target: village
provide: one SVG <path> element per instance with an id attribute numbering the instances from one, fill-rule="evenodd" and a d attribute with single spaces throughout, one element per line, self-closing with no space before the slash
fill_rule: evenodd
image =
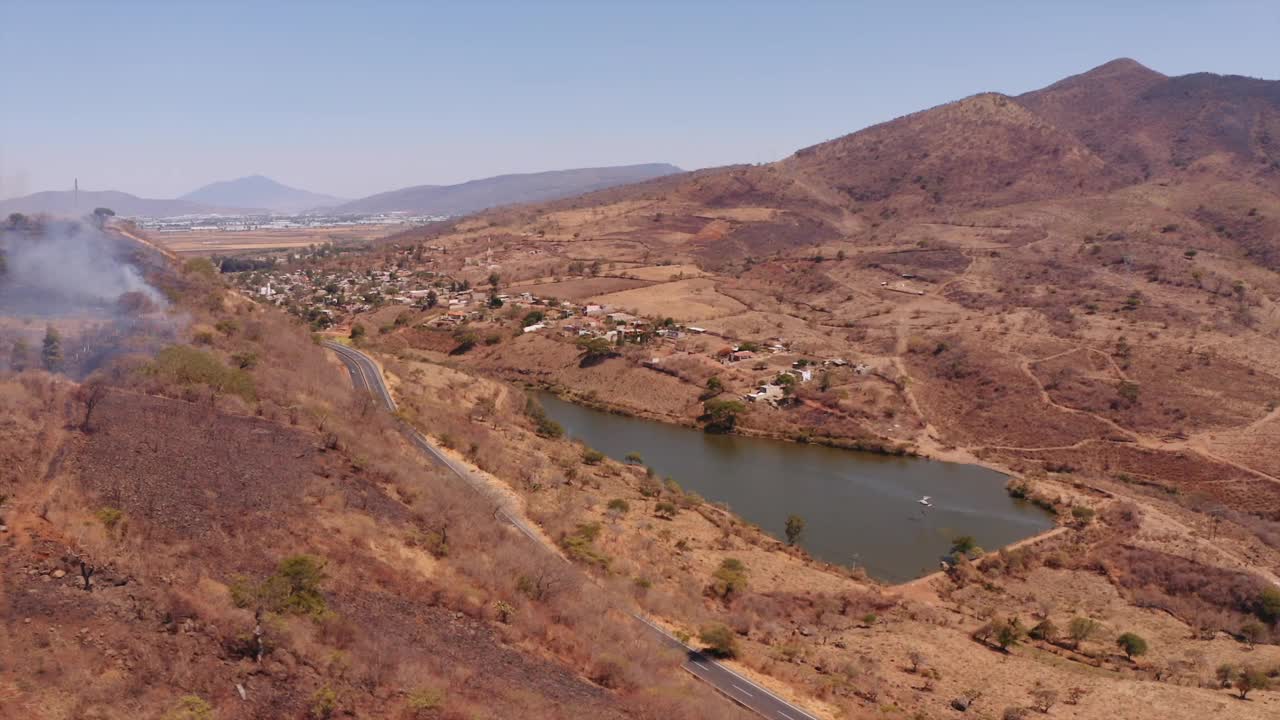
<path id="1" fill-rule="evenodd" d="M 559 299 L 512 288 L 503 289 L 500 276 L 495 271 L 479 287 L 433 270 L 410 271 L 392 264 L 379 269 L 343 270 L 291 269 L 234 273 L 242 292 L 260 302 L 276 305 L 305 320 L 316 330 L 344 330 L 355 335 L 366 331 L 362 319 L 389 307 L 404 307 L 391 324 L 374 329 L 383 332 L 408 325 L 453 333 L 456 338 L 468 334 L 467 330 L 488 331 L 507 328 L 518 334 L 538 333 L 577 345 L 585 354 L 616 354 L 627 348 L 645 347 L 643 365 L 662 373 L 673 358 L 691 358 L 740 371 L 735 374 L 751 378 L 741 400 L 782 406 L 795 402 L 795 389 L 814 380 L 826 385 L 829 370 L 849 367 L 856 376 L 871 373 L 871 366 L 837 357 L 809 357 L 795 351 L 788 339 L 776 337 L 760 342 L 738 340 L 700 327 L 663 318 L 646 317 L 606 304 Z"/>

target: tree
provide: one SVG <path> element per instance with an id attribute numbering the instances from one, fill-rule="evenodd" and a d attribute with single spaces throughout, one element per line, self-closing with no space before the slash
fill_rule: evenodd
<path id="1" fill-rule="evenodd" d="M 51 372 L 59 372 L 63 368 L 64 360 L 61 345 L 61 338 L 59 332 L 50 324 L 46 329 L 46 333 L 42 345 L 41 357 L 44 368 Z"/>
<path id="2" fill-rule="evenodd" d="M 616 517 L 626 514 L 630 508 L 628 501 L 622 498 L 614 498 L 607 503 L 607 508 L 610 514 Z"/>
<path id="3" fill-rule="evenodd" d="M 804 531 L 805 526 L 805 522 L 803 518 L 796 514 L 792 514 L 787 517 L 785 525 L 785 534 L 788 545 L 794 545 Z"/>
<path id="4" fill-rule="evenodd" d="M 496 272 L 491 272 L 488 278 L 488 282 L 491 287 L 495 292 L 500 283 L 500 275 Z"/>
<path id="5" fill-rule="evenodd" d="M 608 340 L 603 337 L 581 337 L 577 342 L 577 346 L 582 353 L 582 364 L 586 365 L 595 363 L 613 355 L 614 351 Z"/>
<path id="6" fill-rule="evenodd" d="M 1093 619 L 1082 617 L 1075 617 L 1069 625 L 1068 632 L 1076 648 L 1079 648 L 1080 644 L 1093 636 L 1099 631 L 1101 627 L 1099 623 Z"/>
<path id="7" fill-rule="evenodd" d="M 1237 674 L 1234 680 L 1234 687 L 1239 693 L 1240 699 L 1246 699 L 1249 692 L 1253 690 L 1267 690 L 1270 686 L 1270 680 L 1267 674 L 1263 671 L 1255 667 L 1246 667 Z"/>
<path id="8" fill-rule="evenodd" d="M 643 458 L 638 452 L 630 452 L 625 455 L 624 460 L 627 464 L 636 465 L 643 464 Z"/>
<path id="9" fill-rule="evenodd" d="M 432 309 L 438 305 L 439 298 L 437 293 L 433 288 L 427 292 L 424 305 L 428 309 Z"/>
<path id="10" fill-rule="evenodd" d="M 1135 633 L 1130 632 L 1126 632 L 1117 637 L 1116 644 L 1125 654 L 1130 660 L 1137 656 L 1145 655 L 1148 650 L 1147 642 L 1140 636 Z"/>
<path id="11" fill-rule="evenodd" d="M 738 415 L 747 409 L 739 402 L 730 400 L 710 399 L 704 402 L 704 430 L 709 433 L 730 433 L 736 425 Z"/>
<path id="12" fill-rule="evenodd" d="M 108 217 L 114 217 L 116 213 L 109 208 L 99 207 L 94 209 L 93 213 L 94 223 L 100 228 L 104 227 Z"/>
<path id="13" fill-rule="evenodd" d="M 527 313 L 522 320 L 522 327 L 528 327 L 542 322 L 545 318 L 544 312 L 535 310 Z"/>
<path id="14" fill-rule="evenodd" d="M 705 646 L 706 653 L 721 658 L 733 658 L 737 655 L 736 639 L 732 630 L 722 624 L 716 624 L 705 626 L 699 631 L 699 638 Z"/>
<path id="15" fill-rule="evenodd" d="M 492 309 L 497 309 L 503 307 L 504 301 L 497 295 L 496 288 L 490 291 L 487 303 L 487 306 Z"/>
<path id="16" fill-rule="evenodd" d="M 366 327 L 362 324 L 358 323 L 354 323 L 351 328 L 349 336 L 352 341 L 357 341 L 365 337 L 367 333 Z"/>

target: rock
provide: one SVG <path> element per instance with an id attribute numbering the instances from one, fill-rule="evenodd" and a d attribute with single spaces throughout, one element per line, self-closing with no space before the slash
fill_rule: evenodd
<path id="1" fill-rule="evenodd" d="M 51 573 L 52 577 L 56 579 L 60 579 L 66 576 L 66 572 L 61 569 L 56 569 Z"/>

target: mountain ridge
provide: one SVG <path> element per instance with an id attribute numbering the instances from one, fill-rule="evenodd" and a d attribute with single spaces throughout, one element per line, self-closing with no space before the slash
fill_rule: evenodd
<path id="1" fill-rule="evenodd" d="M 227 207 L 263 208 L 278 212 L 296 213 L 327 205 L 345 202 L 343 198 L 292 187 L 260 174 L 255 174 L 235 179 L 213 182 L 183 195 L 176 199 L 212 206 Z"/>

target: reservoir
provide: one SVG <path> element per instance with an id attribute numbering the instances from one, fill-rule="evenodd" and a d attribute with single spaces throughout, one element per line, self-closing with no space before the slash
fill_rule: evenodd
<path id="1" fill-rule="evenodd" d="M 548 392 L 536 395 L 550 417 L 565 427 L 566 434 L 618 460 L 635 452 L 662 477 L 672 476 L 686 491 L 694 491 L 710 501 L 727 504 L 736 514 L 782 539 L 787 515 L 798 514 L 806 522 L 799 544 L 816 557 L 835 564 L 862 566 L 874 578 L 893 583 L 907 581 L 936 570 L 956 536 L 969 535 L 989 551 L 1050 529 L 1054 521 L 1045 511 L 1008 496 L 1005 475 L 983 467 L 729 435 L 710 435 L 699 430 L 612 414 L 569 403 Z M 922 496 L 930 496 L 931 508 L 919 503 Z"/>

